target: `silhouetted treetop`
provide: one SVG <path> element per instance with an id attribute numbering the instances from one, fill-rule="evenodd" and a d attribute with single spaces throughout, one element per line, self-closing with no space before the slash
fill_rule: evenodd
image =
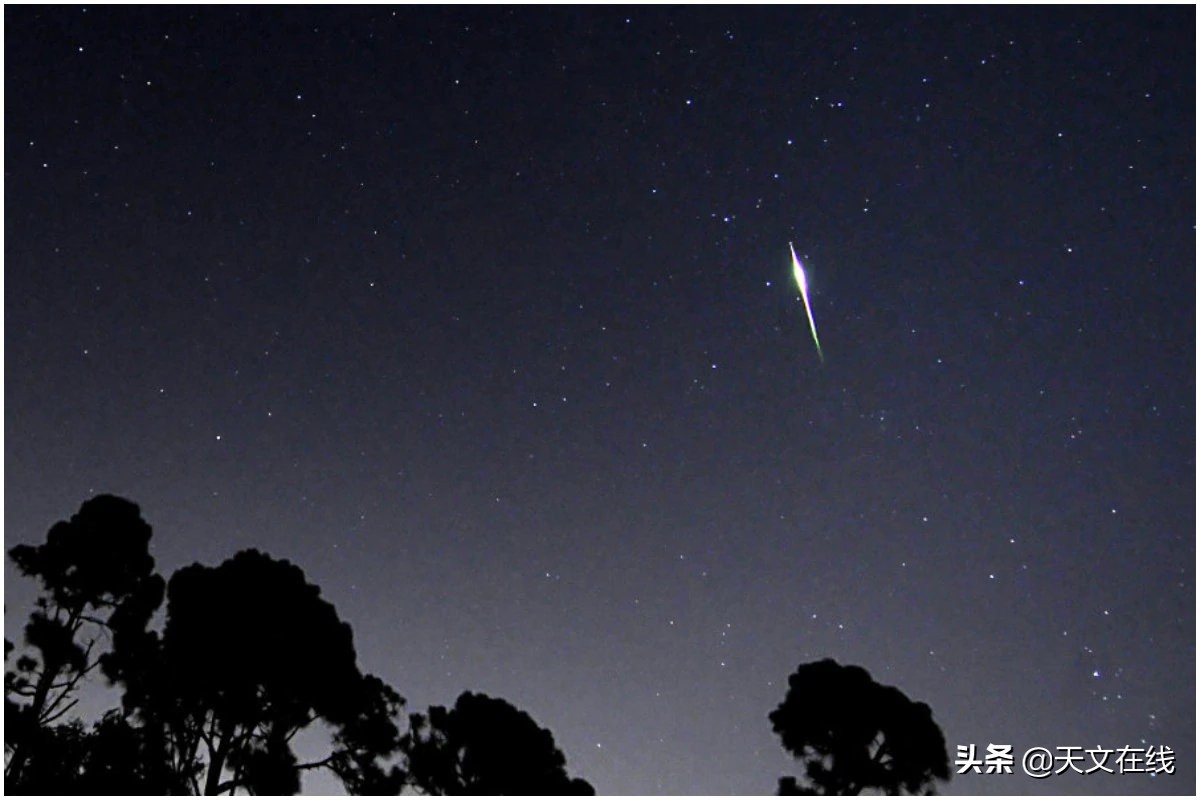
<path id="1" fill-rule="evenodd" d="M 828 658 L 818 662 L 801 665 L 789 678 L 789 689 L 783 703 L 768 716 L 785 749 L 805 764 L 807 783 L 803 784 L 791 777 L 780 779 L 779 794 L 853 795 L 872 788 L 888 794 L 927 793 L 936 787 L 933 781 L 949 779 L 949 761 L 944 738 L 927 704 L 911 701 L 898 689 L 876 683 L 865 669 L 855 666 L 843 666 Z"/>
<path id="2" fill-rule="evenodd" d="M 408 759 L 409 781 L 411 787 L 428 794 L 453 795 L 592 795 L 595 791 L 585 780 L 567 776 L 565 757 L 555 744 L 550 731 L 541 727 L 527 714 L 501 699 L 465 692 L 450 710 L 437 706 L 431 707 L 428 715 L 411 714 L 411 732 L 403 738 L 402 748 Z"/>
<path id="3" fill-rule="evenodd" d="M 274 559 L 256 550 L 244 550 L 216 568 L 195 564 L 175 572 L 168 585 L 167 618 L 162 640 L 169 673 L 178 679 L 177 691 L 218 701 L 226 714 L 259 713 L 257 699 L 263 691 L 302 714 L 310 708 L 323 716 L 338 717 L 345 709 L 341 703 L 347 688 L 359 678 L 350 626 L 339 619 L 333 606 L 320 597 L 319 588 L 307 582 L 303 570 L 287 561 Z"/>
<path id="4" fill-rule="evenodd" d="M 113 607 L 123 598 L 141 586 L 153 573 L 155 563 L 147 548 L 153 531 L 141 517 L 139 506 L 130 501 L 111 495 L 99 495 L 84 502 L 79 511 L 68 521 L 56 522 L 48 531 L 45 543 L 35 546 L 18 544 L 8 552 L 14 563 L 24 575 L 36 578 L 49 593 L 53 601 L 64 608 L 89 607 L 96 609 Z"/>
<path id="5" fill-rule="evenodd" d="M 28 794 L 295 794 L 307 770 L 326 769 L 354 794 L 395 794 L 404 789 L 433 794 L 595 794 L 589 783 L 567 775 L 566 760 L 550 732 L 507 701 L 464 692 L 451 710 L 438 706 L 410 717 L 411 729 L 402 737 L 398 726 L 404 701 L 384 680 L 359 670 L 351 629 L 299 567 L 251 548 L 215 566 L 191 564 L 163 582 L 148 551 L 151 530 L 130 501 L 104 494 L 85 502 L 74 517 L 51 527 L 43 544 L 14 546 L 9 554 L 22 573 L 38 580 L 44 590 L 28 623 L 22 651 L 6 640 L 5 710 L 6 790 Z M 81 680 L 98 667 L 121 692 L 121 709 L 111 709 L 89 728 L 80 718 L 66 718 Z M 318 723 L 329 738 L 326 753 L 303 764 L 293 748 L 294 736 Z M 160 626 L 149 625 L 166 599 L 165 615 Z"/>
<path id="6" fill-rule="evenodd" d="M 396 751 L 400 734 L 394 721 L 403 699 L 379 679 L 359 672 L 351 630 L 297 565 L 248 549 L 214 568 L 196 564 L 177 571 L 168 584 L 166 622 L 162 635 L 132 643 L 129 655 L 118 652 L 111 675 L 125 687 L 124 705 L 150 728 L 160 730 L 171 755 L 180 789 L 206 794 L 240 791 L 289 795 L 299 790 L 301 770 L 325 767 L 339 776 L 350 791 L 398 791 L 401 779 L 397 771 L 383 768 L 377 760 Z M 290 743 L 295 733 L 320 719 L 332 729 L 333 749 L 325 758 L 308 764 L 298 764 Z"/>
<path id="7" fill-rule="evenodd" d="M 54 758 L 46 754 L 80 752 L 87 735 L 80 726 L 55 731 L 49 727 L 74 708 L 79 682 L 100 664 L 104 643 L 135 635 L 162 601 L 163 586 L 148 548 L 152 532 L 135 503 L 110 495 L 100 495 L 85 501 L 75 515 L 50 527 L 43 545 L 15 545 L 8 554 L 22 574 L 36 579 L 43 589 L 23 633 L 28 650 L 19 655 L 12 670 L 6 668 L 6 780 L 9 791 L 26 792 L 54 776 Z M 41 777 L 26 773 L 36 750 Z"/>

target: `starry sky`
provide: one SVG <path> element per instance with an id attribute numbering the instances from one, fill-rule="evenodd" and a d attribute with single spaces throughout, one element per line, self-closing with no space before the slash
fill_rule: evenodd
<path id="1" fill-rule="evenodd" d="M 361 668 L 382 676 L 418 711 L 472 689 L 505 698 L 551 730 L 575 774 L 605 793 L 771 794 L 780 776 L 798 772 L 766 721 L 798 663 L 832 656 L 930 705 L 949 745 L 1076 747 L 1171 746 L 1179 756 L 1175 776 L 960 776 L 953 793 L 1192 793 L 1195 788 L 1195 7 L 1131 8 L 661 7 L 5 8 L 5 546 L 36 541 L 94 493 L 112 492 L 140 503 L 162 573 L 255 547 L 299 564 L 354 628 Z M 17 639 L 35 587 L 5 565 L 6 632 Z M 789 241 L 804 262 L 825 363 L 818 359 L 791 271 Z"/>

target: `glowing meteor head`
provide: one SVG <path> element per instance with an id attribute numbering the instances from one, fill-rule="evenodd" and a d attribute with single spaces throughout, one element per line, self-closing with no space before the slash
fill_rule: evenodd
<path id="1" fill-rule="evenodd" d="M 792 256 L 794 277 L 800 291 L 807 301 L 807 290 L 808 292 L 807 282 L 803 267 L 795 252 L 794 248 L 789 241 L 789 247 Z"/>

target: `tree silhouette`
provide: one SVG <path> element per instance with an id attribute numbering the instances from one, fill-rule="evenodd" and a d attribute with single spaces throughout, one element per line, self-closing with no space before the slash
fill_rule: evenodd
<path id="1" fill-rule="evenodd" d="M 132 726 L 119 710 L 110 710 L 88 731 L 79 719 L 42 729 L 35 746 L 29 749 L 19 785 L 20 793 L 40 795 L 133 795 L 166 794 L 170 786 L 163 768 L 165 762 L 161 755 L 150 750 L 143 731 Z"/>
<path id="2" fill-rule="evenodd" d="M 464 692 L 450 711 L 438 706 L 411 717 L 411 731 L 402 738 L 396 725 L 404 700 L 381 679 L 359 671 L 351 629 L 296 565 L 249 549 L 215 567 L 194 564 L 176 572 L 167 585 L 156 573 L 148 549 L 151 531 L 133 502 L 104 494 L 85 502 L 74 517 L 51 527 L 44 545 L 16 545 L 9 554 L 21 572 L 39 580 L 44 590 L 25 630 L 25 649 L 5 640 L 6 789 L 25 794 L 291 794 L 299 791 L 305 770 L 327 769 L 355 794 L 394 794 L 406 788 L 432 794 L 595 794 L 588 782 L 570 778 L 550 732 L 504 700 Z M 122 708 L 110 710 L 89 728 L 80 719 L 69 719 L 81 681 L 98 668 L 122 693 Z M 330 735 L 330 751 L 321 759 L 301 764 L 290 744 L 297 733 L 319 722 Z M 166 596 L 166 617 L 160 631 L 149 625 Z M 410 773 L 385 760 L 400 751 L 407 757 Z"/>
<path id="3" fill-rule="evenodd" d="M 944 738 L 927 705 L 909 700 L 900 690 L 876 683 L 865 669 L 827 660 L 801 665 L 789 678 L 789 689 L 782 704 L 769 715 L 775 733 L 779 735 L 785 748 L 805 765 L 807 784 L 801 784 L 794 776 L 780 779 L 779 794 L 855 795 L 872 788 L 887 794 L 933 793 L 935 779 L 949 779 L 949 762 Z"/>
<path id="4" fill-rule="evenodd" d="M 403 778 L 397 769 L 384 767 L 378 760 L 396 751 L 400 735 L 394 721 L 404 701 L 380 679 L 359 672 L 351 631 L 296 565 L 247 549 L 215 568 L 195 564 L 175 572 L 167 589 L 167 617 L 162 636 L 125 637 L 105 666 L 109 677 L 124 687 L 123 706 L 141 723 L 148 739 L 165 753 L 172 792 L 216 794 L 241 790 L 253 793 L 290 794 L 299 791 L 302 771 L 326 767 L 339 777 L 350 792 L 398 792 Z M 290 747 L 295 734 L 320 719 L 332 730 L 332 749 L 324 759 L 301 765 Z"/>
<path id="5" fill-rule="evenodd" d="M 595 793 L 591 785 L 581 779 L 567 777 L 564 754 L 556 746 L 549 730 L 539 727 L 529 715 L 501 699 L 465 692 L 459 697 L 451 711 L 439 706 L 430 707 L 428 715 L 411 714 L 411 731 L 402 740 L 402 749 L 408 759 L 409 786 L 427 794 L 450 795 L 590 795 Z"/>
<path id="6" fill-rule="evenodd" d="M 9 758 L 4 771 L 9 791 L 25 792 L 25 770 L 34 753 L 82 753 L 87 735 L 79 728 L 56 730 L 51 727 L 73 708 L 79 682 L 100 664 L 99 644 L 104 637 L 136 636 L 135 628 L 150 618 L 139 609 L 154 609 L 161 601 L 163 585 L 147 549 L 153 530 L 142 518 L 137 504 L 111 495 L 101 495 L 85 501 L 75 515 L 52 526 L 43 545 L 16 545 L 8 553 L 20 572 L 39 581 L 43 589 L 24 631 L 26 644 L 33 652 L 23 652 L 5 675 L 5 745 Z M 6 640 L 6 660 L 12 647 Z"/>

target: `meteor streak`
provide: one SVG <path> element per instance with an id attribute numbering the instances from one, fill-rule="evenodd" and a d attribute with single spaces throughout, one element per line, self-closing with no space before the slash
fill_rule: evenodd
<path id="1" fill-rule="evenodd" d="M 820 361 L 823 363 L 823 353 L 817 333 L 809 299 L 807 282 L 804 270 L 791 242 L 789 242 L 789 248 L 791 252 L 794 277 L 803 299 L 812 335 Z"/>

